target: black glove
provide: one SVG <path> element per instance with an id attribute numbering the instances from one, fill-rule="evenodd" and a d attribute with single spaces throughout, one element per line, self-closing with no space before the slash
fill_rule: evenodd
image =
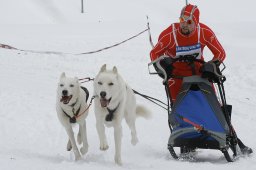
<path id="1" fill-rule="evenodd" d="M 172 64 L 173 60 L 171 57 L 167 57 L 163 58 L 160 62 L 160 64 L 164 71 L 166 72 L 167 78 L 168 79 L 170 78 L 173 68 Z M 156 71 L 161 78 L 164 78 L 164 74 L 162 72 L 157 66 L 158 65 L 154 64 L 153 65 Z"/>
<path id="2" fill-rule="evenodd" d="M 162 60 L 160 62 L 161 65 L 165 71 L 167 75 L 167 79 L 169 79 L 172 74 L 173 68 L 173 64 L 172 66 L 173 62 L 173 59 L 171 57 L 167 57 Z"/>
<path id="3" fill-rule="evenodd" d="M 219 68 L 220 62 L 219 60 L 211 60 L 211 61 L 204 63 L 202 67 L 201 66 L 200 70 L 202 73 L 202 78 L 208 78 L 210 82 L 218 82 L 222 76 L 222 73 L 221 73 Z"/>
<path id="4" fill-rule="evenodd" d="M 159 76 L 164 79 L 164 75 L 163 74 L 157 66 L 155 62 L 153 65 L 158 75 Z"/>

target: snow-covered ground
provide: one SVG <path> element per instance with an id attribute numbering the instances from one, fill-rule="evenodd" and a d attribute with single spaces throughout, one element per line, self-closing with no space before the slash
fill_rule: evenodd
<path id="1" fill-rule="evenodd" d="M 114 150 L 113 129 L 107 129 L 107 137 L 111 148 L 105 152 L 99 151 L 99 141 L 95 126 L 94 112 L 91 108 L 87 121 L 89 151 L 81 161 L 74 162 L 74 154 L 66 151 L 67 136 L 63 128 L 58 121 L 55 109 L 55 100 L 57 84 L 60 74 L 64 71 L 68 76 L 87 77 L 95 77 L 101 65 L 106 64 L 110 67 L 116 65 L 124 79 L 134 89 L 140 92 L 165 101 L 165 92 L 160 78 L 148 74 L 149 53 L 151 48 L 147 32 L 134 39 L 114 48 L 90 55 L 74 55 L 74 54 L 96 50 L 117 43 L 138 33 L 146 28 L 146 14 L 149 18 L 153 40 L 155 44 L 159 33 L 170 24 L 177 21 L 185 1 L 152 0 L 84 0 L 85 13 L 80 13 L 80 0 L 0 0 L 0 44 L 7 44 L 20 49 L 30 50 L 63 52 L 63 54 L 50 54 L 25 52 L 14 50 L 0 49 L 0 147 L 0 170 L 69 169 L 134 169 L 138 170 L 161 169 L 205 169 L 212 170 L 217 168 L 227 170 L 256 168 L 256 159 L 254 153 L 249 157 L 243 157 L 232 163 L 227 163 L 220 151 L 206 150 L 199 150 L 196 162 L 174 161 L 167 149 L 167 143 L 169 136 L 166 111 L 138 96 L 137 100 L 148 107 L 152 112 L 153 116 L 151 120 L 138 119 L 137 124 L 139 143 L 135 147 L 130 144 L 130 132 L 124 122 L 123 127 L 123 143 L 122 147 L 123 167 L 114 164 Z M 255 59 L 256 19 L 253 12 L 256 4 L 254 0 L 237 1 L 231 0 L 209 0 L 205 1 L 193 0 L 188 1 L 197 5 L 201 12 L 201 21 L 212 27 L 227 53 L 225 76 L 228 78 L 225 84 L 228 103 L 233 105 L 232 122 L 239 136 L 245 143 L 256 151 L 256 129 L 255 125 L 256 117 L 255 110 L 256 104 L 256 63 Z M 92 94 L 92 82 L 84 84 Z M 211 53 L 205 50 L 206 60 L 212 57 Z"/>

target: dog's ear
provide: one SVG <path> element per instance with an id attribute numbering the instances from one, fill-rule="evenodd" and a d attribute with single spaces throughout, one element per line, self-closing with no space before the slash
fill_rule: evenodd
<path id="1" fill-rule="evenodd" d="M 101 67 L 100 72 L 102 72 L 106 71 L 106 64 L 105 64 Z"/>
<path id="2" fill-rule="evenodd" d="M 60 77 L 60 79 L 62 79 L 66 77 L 65 72 L 63 72 Z"/>
<path id="3" fill-rule="evenodd" d="M 113 68 L 113 71 L 116 75 L 118 73 L 117 68 L 115 65 Z"/>

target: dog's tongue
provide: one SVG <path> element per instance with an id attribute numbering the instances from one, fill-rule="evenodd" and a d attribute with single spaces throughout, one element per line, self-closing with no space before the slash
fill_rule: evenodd
<path id="1" fill-rule="evenodd" d="M 70 96 L 62 96 L 62 99 L 61 97 L 60 102 L 64 102 L 62 103 L 67 104 L 72 97 L 72 95 Z"/>
<path id="2" fill-rule="evenodd" d="M 107 107 L 107 106 L 109 102 L 108 100 L 100 98 L 102 99 L 100 99 L 101 107 Z"/>

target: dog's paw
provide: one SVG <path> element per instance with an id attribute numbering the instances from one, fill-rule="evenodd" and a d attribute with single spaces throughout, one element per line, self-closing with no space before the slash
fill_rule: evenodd
<path id="1" fill-rule="evenodd" d="M 102 144 L 100 146 L 100 150 L 104 151 L 108 149 L 109 147 L 107 143 Z"/>
<path id="2" fill-rule="evenodd" d="M 132 137 L 131 143 L 132 145 L 136 145 L 138 143 L 138 139 L 135 135 L 135 137 Z"/>
<path id="3" fill-rule="evenodd" d="M 81 156 L 78 150 L 74 150 L 75 160 L 76 161 L 80 160 L 81 158 Z"/>
<path id="4" fill-rule="evenodd" d="M 80 153 L 76 153 L 78 154 L 75 154 L 75 161 L 77 161 L 81 159 L 81 157 Z"/>
<path id="5" fill-rule="evenodd" d="M 81 160 L 81 155 L 77 155 L 79 156 L 75 156 L 75 161 L 77 161 Z"/>
<path id="6" fill-rule="evenodd" d="M 81 154 L 84 155 L 88 152 L 88 146 L 86 147 L 82 147 L 80 150 Z"/>
<path id="7" fill-rule="evenodd" d="M 115 156 L 115 163 L 120 166 L 122 166 L 122 161 L 120 156 Z"/>
<path id="8" fill-rule="evenodd" d="M 72 147 L 71 143 L 72 142 L 68 141 L 67 146 L 67 151 L 71 151 Z"/>

